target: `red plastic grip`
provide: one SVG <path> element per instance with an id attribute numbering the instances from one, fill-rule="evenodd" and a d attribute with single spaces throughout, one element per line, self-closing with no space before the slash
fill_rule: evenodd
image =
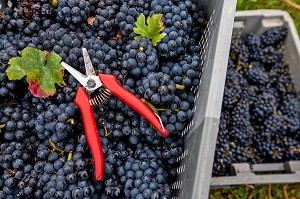
<path id="1" fill-rule="evenodd" d="M 151 109 L 143 102 L 137 97 L 125 89 L 121 86 L 119 84 L 115 76 L 111 75 L 104 74 L 100 74 L 98 75 L 102 83 L 107 89 L 111 91 L 113 95 L 114 95 L 120 99 L 149 121 L 163 136 L 168 136 L 169 134 L 168 130 L 164 127 L 165 131 L 164 132 L 160 122 L 157 117 Z"/>
<path id="2" fill-rule="evenodd" d="M 74 101 L 75 103 L 79 108 L 81 112 L 87 141 L 92 153 L 93 159 L 94 157 L 95 172 L 95 176 L 96 180 L 102 180 L 104 176 L 104 158 L 101 144 L 95 119 L 93 110 L 89 103 L 89 95 L 84 91 L 84 87 L 79 87 Z"/>

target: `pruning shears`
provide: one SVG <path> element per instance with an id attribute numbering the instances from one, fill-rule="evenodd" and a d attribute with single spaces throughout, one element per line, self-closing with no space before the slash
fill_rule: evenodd
<path id="1" fill-rule="evenodd" d="M 81 111 L 84 127 L 86 138 L 94 159 L 95 169 L 95 176 L 96 180 L 102 180 L 104 176 L 104 157 L 94 115 L 93 108 L 97 106 L 101 107 L 108 101 L 111 94 L 113 94 L 145 118 L 149 122 L 160 132 L 162 136 L 168 136 L 169 132 L 163 125 L 160 117 L 149 108 L 144 102 L 121 86 L 114 75 L 104 74 L 96 75 L 86 48 L 82 48 L 83 55 L 86 72 L 86 75 L 82 74 L 71 66 L 64 62 L 61 62 L 62 66 L 72 75 L 77 79 L 82 86 L 79 87 L 74 101 Z M 90 94 L 96 91 L 98 94 L 91 98 Z"/>

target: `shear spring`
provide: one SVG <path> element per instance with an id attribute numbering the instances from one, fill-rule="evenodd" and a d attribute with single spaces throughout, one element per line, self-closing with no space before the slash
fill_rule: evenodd
<path id="1" fill-rule="evenodd" d="M 100 90 L 99 91 L 94 97 L 89 100 L 90 105 L 94 108 L 96 107 L 100 108 L 104 107 L 102 106 L 107 103 L 111 95 L 111 91 L 105 88 L 104 88 Z"/>

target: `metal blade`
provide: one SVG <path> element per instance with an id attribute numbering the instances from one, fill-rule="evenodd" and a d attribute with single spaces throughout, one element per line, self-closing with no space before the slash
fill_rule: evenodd
<path id="1" fill-rule="evenodd" d="M 62 66 L 73 76 L 82 84 L 82 86 L 86 87 L 87 85 L 87 80 L 88 80 L 86 76 L 81 73 L 66 63 L 65 62 L 61 62 Z"/>
<path id="2" fill-rule="evenodd" d="M 82 51 L 85 65 L 86 73 L 87 76 L 96 76 L 96 73 L 95 72 L 91 61 L 86 48 L 82 48 Z"/>

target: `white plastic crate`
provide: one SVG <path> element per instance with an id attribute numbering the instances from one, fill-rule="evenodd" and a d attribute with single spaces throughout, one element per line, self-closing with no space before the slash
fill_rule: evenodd
<path id="1" fill-rule="evenodd" d="M 300 46 L 300 40 L 295 25 L 291 16 L 287 12 L 279 10 L 256 10 L 254 11 L 240 11 L 236 13 L 235 18 L 233 35 L 237 35 L 242 36 L 250 32 L 259 33 L 259 34 L 271 28 L 280 26 L 287 25 L 289 32 L 284 44 L 284 54 L 286 62 L 289 64 L 291 76 L 294 83 L 297 94 L 299 97 L 300 89 Z M 270 184 L 293 183 L 300 182 L 300 161 L 288 161 L 290 162 L 276 163 L 255 164 L 251 165 L 247 163 L 238 163 L 232 165 L 232 176 L 216 177 L 212 177 L 211 184 L 212 188 L 219 188 L 225 186 L 245 184 Z M 258 174 L 262 172 L 275 172 L 279 174 Z"/>
<path id="2" fill-rule="evenodd" d="M 196 95 L 194 109 L 194 118 L 182 133 L 185 138 L 185 149 L 182 155 L 177 161 L 181 161 L 177 170 L 179 175 L 177 181 L 173 183 L 172 188 L 174 195 L 173 199 L 204 199 L 208 198 L 210 185 L 215 146 L 218 132 L 222 104 L 223 92 L 225 82 L 228 59 L 236 4 L 236 0 L 198 0 L 199 3 L 204 6 L 208 20 L 207 28 L 200 42 L 203 47 L 201 53 L 203 69 L 201 80 Z"/>

